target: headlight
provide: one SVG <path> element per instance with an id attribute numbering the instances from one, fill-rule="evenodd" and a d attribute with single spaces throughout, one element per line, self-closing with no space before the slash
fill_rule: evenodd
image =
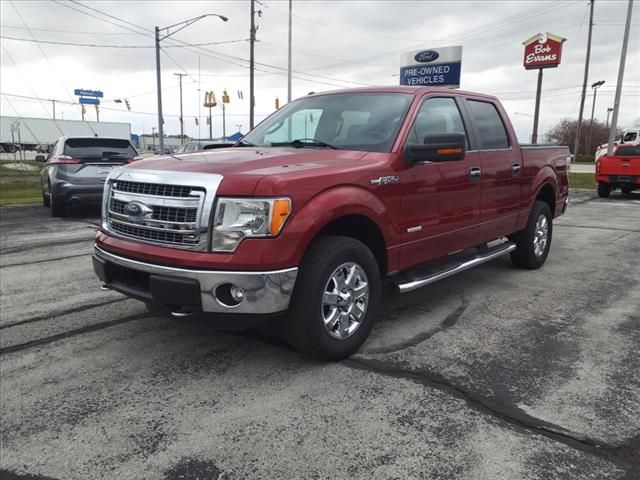
<path id="1" fill-rule="evenodd" d="M 244 238 L 261 237 L 270 237 L 278 235 L 291 212 L 291 201 L 287 198 L 268 199 L 264 198 L 219 198 L 217 204 L 213 225 L 212 250 L 218 252 L 233 252 Z"/>

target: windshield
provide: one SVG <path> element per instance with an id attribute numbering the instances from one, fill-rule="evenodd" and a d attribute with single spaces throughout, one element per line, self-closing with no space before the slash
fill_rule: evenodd
<path id="1" fill-rule="evenodd" d="M 64 154 L 74 157 L 93 157 L 97 158 L 108 157 L 115 157 L 132 158 L 138 155 L 136 151 L 129 141 L 124 139 L 112 139 L 96 137 L 90 137 L 88 138 L 72 138 L 66 140 L 64 150 Z"/>
<path id="2" fill-rule="evenodd" d="M 242 144 L 264 147 L 286 145 L 292 143 L 294 148 L 335 148 L 376 152 L 389 152 L 414 95 L 403 93 L 344 93 L 304 97 L 288 104 L 263 122 L 244 137 Z"/>

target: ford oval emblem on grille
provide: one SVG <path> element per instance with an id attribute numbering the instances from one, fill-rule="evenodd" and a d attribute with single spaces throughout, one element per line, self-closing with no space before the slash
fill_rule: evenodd
<path id="1" fill-rule="evenodd" d="M 137 201 L 133 201 L 126 204 L 123 209 L 124 213 L 129 216 L 131 220 L 141 219 L 152 214 L 153 210 L 146 205 Z"/>
<path id="2" fill-rule="evenodd" d="M 424 50 L 426 51 L 417 52 L 419 53 L 415 54 L 414 59 L 418 62 L 422 63 L 426 63 L 434 61 L 439 57 L 439 53 L 437 51 L 433 50 Z"/>

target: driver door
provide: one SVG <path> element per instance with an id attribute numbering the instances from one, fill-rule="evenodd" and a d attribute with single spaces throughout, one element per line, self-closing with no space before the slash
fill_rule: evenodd
<path id="1" fill-rule="evenodd" d="M 455 97 L 429 97 L 422 104 L 416 114 L 406 143 L 424 143 L 425 136 L 446 133 L 463 133 L 466 137 L 466 152 L 464 160 L 440 162 L 426 162 L 408 166 L 402 177 L 402 183 L 405 188 L 401 203 L 402 207 L 404 243 L 400 253 L 401 263 L 404 267 L 423 263 L 474 246 L 478 243 L 479 212 L 481 188 L 480 176 L 476 176 L 480 166 L 480 153 L 469 149 L 470 142 L 469 131 Z"/>

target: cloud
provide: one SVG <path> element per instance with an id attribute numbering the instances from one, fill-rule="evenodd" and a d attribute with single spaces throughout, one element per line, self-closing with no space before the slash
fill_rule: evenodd
<path id="1" fill-rule="evenodd" d="M 310 92 L 367 84 L 397 84 L 400 52 L 425 47 L 463 45 L 462 88 L 498 95 L 511 115 L 521 140 L 529 140 L 535 92 L 536 72 L 522 69 L 522 41 L 536 33 L 548 31 L 566 37 L 561 67 L 544 71 L 540 134 L 563 117 L 577 117 L 585 57 L 588 7 L 584 1 L 457 2 L 453 1 L 347 1 L 335 2 L 294 0 L 293 43 L 294 98 Z M 227 110 L 227 131 L 248 127 L 249 85 L 248 71 L 249 1 L 80 2 L 116 18 L 105 16 L 76 3 L 20 2 L 1 2 L 2 36 L 7 37 L 100 45 L 153 47 L 153 27 L 165 26 L 206 13 L 218 13 L 230 18 L 226 23 L 216 18 L 203 19 L 162 42 L 163 106 L 166 117 L 165 130 L 170 134 L 179 132 L 178 80 L 172 73 L 187 71 L 183 86 L 186 133 L 193 136 L 208 135 L 201 91 L 214 90 L 219 98 L 226 87 L 233 98 Z M 131 122 L 133 132 L 149 132 L 155 121 L 155 58 L 153 48 L 99 48 L 43 44 L 3 39 L 1 83 L 3 92 L 73 102 L 73 88 L 98 88 L 106 93 L 101 120 Z M 256 119 L 260 119 L 274 110 L 275 97 L 286 102 L 287 32 L 287 1 L 264 0 L 260 6 L 256 50 Z M 601 79 L 607 82 L 598 92 L 596 117 L 603 119 L 613 102 L 627 1 L 596 2 L 590 83 Z M 640 112 L 640 61 L 640 38 L 637 21 L 632 25 L 619 125 L 631 124 Z M 2 96 L 2 113 L 39 116 L 51 115 L 50 103 Z M 57 104 L 57 115 L 79 119 L 79 106 Z M 123 104 L 112 103 L 114 98 L 129 98 L 135 113 L 127 112 Z M 186 48 L 177 41 L 196 44 L 232 41 L 239 42 Z M 214 109 L 214 129 L 221 134 L 221 110 Z M 589 88 L 584 116 L 590 115 L 592 92 Z M 201 115 L 201 129 L 196 128 L 194 116 Z M 244 100 L 237 99 L 236 90 L 243 90 Z"/>

